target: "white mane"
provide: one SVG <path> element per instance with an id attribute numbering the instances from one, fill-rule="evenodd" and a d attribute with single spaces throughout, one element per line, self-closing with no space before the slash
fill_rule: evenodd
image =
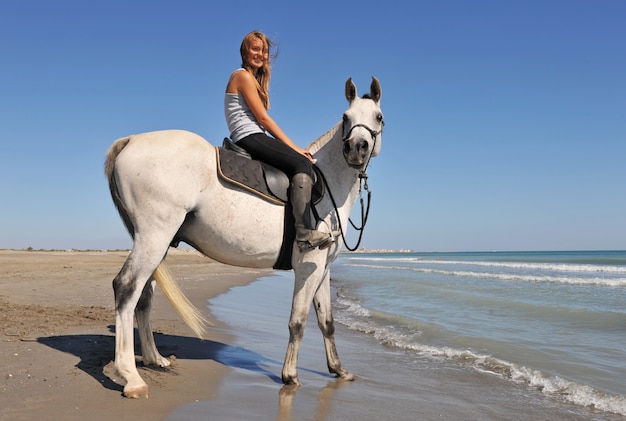
<path id="1" fill-rule="evenodd" d="M 343 122 L 339 122 L 328 131 L 317 139 L 308 145 L 307 150 L 313 154 L 317 152 L 334 137 L 340 128 Z"/>

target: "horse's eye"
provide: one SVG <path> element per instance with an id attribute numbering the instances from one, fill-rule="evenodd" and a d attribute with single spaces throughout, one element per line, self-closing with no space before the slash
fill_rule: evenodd
<path id="1" fill-rule="evenodd" d="M 343 121 L 344 123 L 348 122 L 348 116 L 345 114 L 343 114 Z"/>
<path id="2" fill-rule="evenodd" d="M 383 122 L 383 116 L 382 114 L 378 114 L 377 119 L 378 122 Z"/>

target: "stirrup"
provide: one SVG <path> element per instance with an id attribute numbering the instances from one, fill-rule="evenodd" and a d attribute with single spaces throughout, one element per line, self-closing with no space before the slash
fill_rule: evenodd
<path id="1" fill-rule="evenodd" d="M 331 234 L 328 234 L 328 236 L 325 236 L 316 241 L 312 243 L 310 240 L 296 241 L 297 245 L 301 252 L 309 251 L 319 247 L 320 250 L 324 250 L 331 246 L 335 242 Z"/>

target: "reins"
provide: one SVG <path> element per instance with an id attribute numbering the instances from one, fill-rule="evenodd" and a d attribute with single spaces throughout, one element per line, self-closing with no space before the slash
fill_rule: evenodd
<path id="1" fill-rule="evenodd" d="M 367 175 L 364 171 L 359 174 L 360 183 L 359 190 L 359 194 L 361 209 L 361 226 L 357 227 L 350 217 L 348 220 L 355 230 L 359 232 L 358 240 L 355 246 L 351 247 L 347 244 L 345 232 L 339 214 L 337 204 L 323 172 L 318 167 L 319 173 L 321 176 L 334 208 L 344 245 L 349 251 L 353 251 L 357 250 L 361 242 L 365 226 L 367 222 L 369 214 L 371 199 L 371 191 L 368 186 L 367 181 Z M 363 187 L 367 192 L 367 207 L 365 208 L 362 192 Z M 317 219 L 320 219 L 314 206 L 313 210 Z"/>
<path id="2" fill-rule="evenodd" d="M 366 171 L 371 159 L 371 152 L 368 160 L 359 173 L 359 195 L 361 211 L 361 224 L 358 228 L 349 216 L 348 220 L 353 228 L 360 233 L 355 247 L 351 247 L 347 244 L 345 232 L 338 211 L 338 207 L 324 173 L 318 168 L 324 184 L 325 185 L 337 216 L 338 223 L 344 245 L 349 251 L 353 251 L 357 250 L 361 242 L 364 231 L 369 215 L 372 194 L 367 182 L 368 177 Z M 370 134 L 373 140 L 372 152 L 376 148 L 377 137 L 383 131 L 375 131 L 363 124 L 356 124 L 349 130 L 347 135 L 344 134 L 345 127 L 342 127 L 342 142 L 347 141 L 354 128 L 359 127 L 365 128 Z M 364 188 L 367 193 L 367 204 L 365 207 L 362 191 Z M 314 209 L 316 219 L 319 218 L 316 211 Z M 385 122 L 381 122 L 383 126 Z"/>

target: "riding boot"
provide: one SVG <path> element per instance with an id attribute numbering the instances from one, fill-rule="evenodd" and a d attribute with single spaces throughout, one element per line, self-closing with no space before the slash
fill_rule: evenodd
<path id="1" fill-rule="evenodd" d="M 302 173 L 298 173 L 293 176 L 290 193 L 290 200 L 292 207 L 295 221 L 296 237 L 296 241 L 300 251 L 305 251 L 317 248 L 324 249 L 328 247 L 333 243 L 332 235 L 315 230 L 311 222 L 311 203 L 312 179 L 308 174 Z"/>

